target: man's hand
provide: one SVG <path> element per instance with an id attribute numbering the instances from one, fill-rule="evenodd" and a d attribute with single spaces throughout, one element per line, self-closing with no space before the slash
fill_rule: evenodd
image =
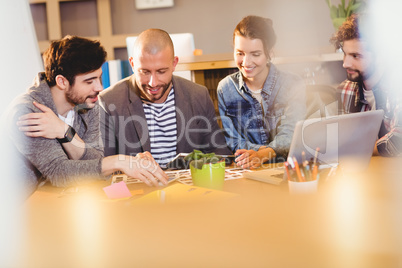
<path id="1" fill-rule="evenodd" d="M 155 159 L 154 159 L 150 152 L 146 151 L 145 152 L 139 153 L 135 156 L 138 157 L 139 157 L 139 158 L 148 160 L 159 166 L 159 163 L 158 165 Z"/>
<path id="2" fill-rule="evenodd" d="M 161 182 L 166 186 L 168 182 L 168 177 L 156 162 L 145 158 L 136 157 L 132 157 L 132 159 L 130 159 L 130 163 L 128 169 L 124 173 L 130 177 L 138 178 L 143 181 L 149 186 L 159 186 L 159 182 Z"/>
<path id="3" fill-rule="evenodd" d="M 23 132 L 26 136 L 33 137 L 41 137 L 49 139 L 63 138 L 66 131 L 68 127 L 51 109 L 44 105 L 40 104 L 36 102 L 33 102 L 34 105 L 44 113 L 31 113 L 21 116 L 17 122 L 17 126 L 19 126 L 19 130 Z"/>
<path id="4" fill-rule="evenodd" d="M 168 177 L 156 162 L 152 156 L 149 152 L 144 152 L 136 156 L 118 155 L 109 156 L 104 158 L 102 162 L 102 171 L 104 175 L 108 175 L 117 170 L 121 171 L 125 174 L 130 177 L 137 178 L 141 180 L 149 186 L 159 186 L 159 182 L 164 183 L 162 184 L 167 185 Z"/>

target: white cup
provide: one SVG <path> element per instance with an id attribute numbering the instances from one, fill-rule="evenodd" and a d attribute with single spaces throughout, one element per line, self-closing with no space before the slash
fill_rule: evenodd
<path id="1" fill-rule="evenodd" d="M 318 179 L 315 179 L 317 180 L 303 182 L 295 181 L 288 181 L 289 189 L 290 194 L 312 194 L 317 192 L 318 186 Z"/>

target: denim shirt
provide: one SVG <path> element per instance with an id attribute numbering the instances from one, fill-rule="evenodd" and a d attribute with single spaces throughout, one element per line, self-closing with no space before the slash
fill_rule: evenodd
<path id="1" fill-rule="evenodd" d="M 296 122 L 305 118 L 306 108 L 305 85 L 303 80 L 298 76 L 280 71 L 271 63 L 269 73 L 262 89 L 262 106 L 251 94 L 241 75 L 240 71 L 226 77 L 219 82 L 217 91 L 218 95 L 219 109 L 226 140 L 233 152 L 239 149 L 252 149 L 257 151 L 262 146 L 266 146 L 272 148 L 278 156 L 286 157 L 288 153 Z"/>

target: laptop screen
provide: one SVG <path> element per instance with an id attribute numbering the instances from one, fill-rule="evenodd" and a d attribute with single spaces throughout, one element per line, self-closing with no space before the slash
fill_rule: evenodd
<path id="1" fill-rule="evenodd" d="M 378 135 L 384 113 L 383 110 L 376 110 L 365 112 L 339 115 L 325 118 L 317 118 L 309 119 L 297 122 L 289 152 L 289 157 L 295 157 L 300 164 L 302 161 L 302 152 L 304 152 L 307 160 L 314 158 L 318 147 L 317 160 L 321 165 L 329 165 L 331 166 L 339 164 L 344 170 L 357 171 L 366 169 L 369 163 Z"/>

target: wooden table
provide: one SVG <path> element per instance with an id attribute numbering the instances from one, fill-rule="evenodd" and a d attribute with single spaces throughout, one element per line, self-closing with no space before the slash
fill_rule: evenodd
<path id="1" fill-rule="evenodd" d="M 202 55 L 186 57 L 180 57 L 177 65 L 175 71 L 191 71 L 192 75 L 192 81 L 202 85 L 206 85 L 204 71 L 209 70 L 227 69 L 232 68 L 237 68 L 233 57 L 233 53 L 224 53 L 220 54 L 214 54 Z"/>
<path id="2" fill-rule="evenodd" d="M 400 267 L 402 242 L 402 177 L 400 170 L 402 159 L 373 157 L 368 171 L 357 174 L 348 174 L 340 172 L 329 180 L 321 178 L 319 191 L 312 195 L 290 195 L 286 185 L 277 186 L 244 179 L 226 181 L 224 190 L 239 195 L 234 198 L 202 203 L 185 201 L 176 204 L 136 205 L 135 198 L 115 201 L 107 199 L 101 187 L 109 185 L 111 181 L 99 181 L 79 187 L 79 194 L 62 194 L 62 189 L 45 186 L 32 195 L 25 205 L 25 236 L 19 259 L 24 267 Z M 142 185 L 129 185 L 132 191 L 142 188 L 147 193 L 159 189 Z"/>

